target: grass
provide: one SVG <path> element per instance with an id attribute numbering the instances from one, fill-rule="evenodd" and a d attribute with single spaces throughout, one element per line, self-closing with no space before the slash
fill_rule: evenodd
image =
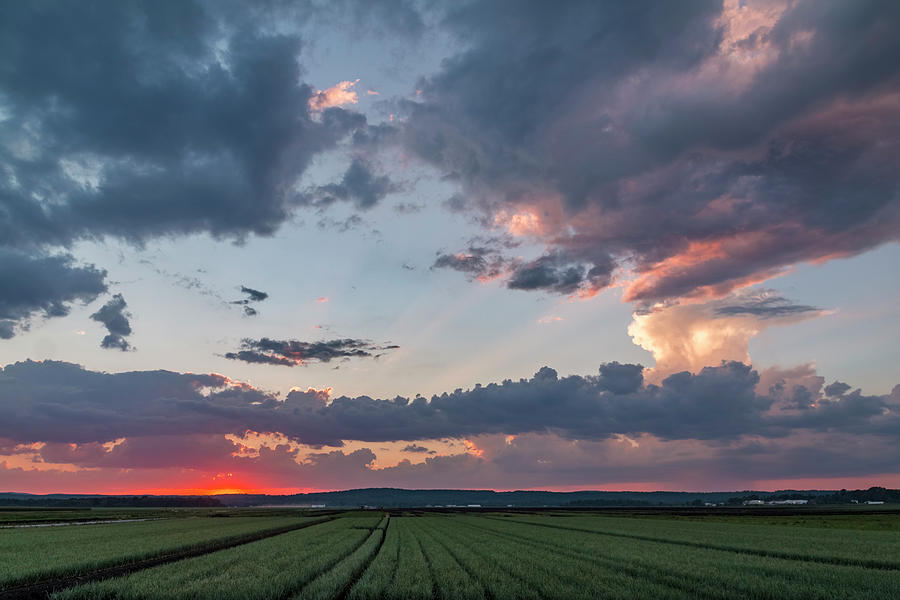
<path id="1" fill-rule="evenodd" d="M 826 516 L 837 520 L 832 527 L 811 527 L 813 515 L 802 524 L 768 523 L 757 517 L 732 517 L 728 519 L 668 519 L 589 515 L 469 514 L 384 517 L 371 513 L 346 514 L 332 521 L 236 547 L 140 571 L 126 576 L 76 587 L 57 593 L 53 598 L 69 600 L 241 598 L 283 600 L 463 599 L 468 600 L 632 599 L 723 600 L 738 598 L 826 600 L 848 599 L 869 600 L 900 597 L 900 537 L 893 531 L 875 531 L 841 522 L 847 515 Z M 850 518 L 879 519 L 885 515 L 861 515 Z"/>
<path id="2" fill-rule="evenodd" d="M 900 569 L 900 536 L 893 532 L 828 529 L 797 528 L 765 525 L 752 522 L 716 522 L 606 517 L 548 517 L 523 515 L 505 518 L 511 521 L 533 524 L 537 526 L 595 533 L 625 540 L 645 540 L 681 546 L 727 550 L 790 559 L 810 560 L 829 563 Z"/>
<path id="3" fill-rule="evenodd" d="M 372 516 L 339 518 L 316 526 L 284 534 L 249 544 L 149 569 L 123 577 L 84 585 L 55 594 L 53 598 L 70 600 L 131 599 L 219 599 L 223 600 L 290 599 L 312 584 L 310 597 L 325 597 L 348 582 L 354 565 L 364 564 L 375 543 L 384 533 L 378 526 L 381 515 Z M 334 568 L 337 576 L 328 576 Z"/>
<path id="4" fill-rule="evenodd" d="M 312 518 L 295 516 L 291 517 L 238 517 L 225 519 L 193 517 L 181 519 L 38 528 L 0 529 L 0 588 L 132 562 L 167 552 L 190 548 L 216 541 L 303 522 Z"/>
<path id="5" fill-rule="evenodd" d="M 885 532 L 889 531 L 900 532 L 900 513 L 897 514 L 878 514 L 866 515 L 862 519 L 860 514 L 816 515 L 755 515 L 751 516 L 737 515 L 711 515 L 693 516 L 689 515 L 673 516 L 660 515 L 658 519 L 729 523 L 757 526 L 761 525 L 772 526 L 798 527 L 822 529 L 846 529 Z"/>

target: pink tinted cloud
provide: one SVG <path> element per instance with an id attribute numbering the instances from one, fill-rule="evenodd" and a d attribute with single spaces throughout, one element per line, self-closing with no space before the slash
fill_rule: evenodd
<path id="1" fill-rule="evenodd" d="M 340 82 L 331 87 L 324 90 L 318 90 L 309 100 L 308 104 L 311 112 L 320 112 L 328 108 L 343 106 L 349 104 L 356 104 L 358 101 L 358 94 L 353 88 L 360 81 L 357 79 L 352 81 L 348 80 Z"/>

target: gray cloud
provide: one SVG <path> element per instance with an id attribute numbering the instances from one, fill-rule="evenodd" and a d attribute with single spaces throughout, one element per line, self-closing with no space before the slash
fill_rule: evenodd
<path id="1" fill-rule="evenodd" d="M 518 262 L 514 259 L 506 258 L 492 248 L 475 246 L 470 245 L 465 251 L 453 254 L 439 253 L 432 265 L 431 269 L 449 269 L 464 273 L 471 279 L 491 279 L 501 275 Z"/>
<path id="2" fill-rule="evenodd" d="M 46 318 L 64 316 L 69 313 L 71 303 L 78 301 L 88 303 L 107 290 L 106 271 L 98 269 L 92 265 L 77 265 L 73 257 L 67 254 L 50 255 L 39 252 L 25 252 L 0 246 L 0 338 L 9 339 L 22 329 L 27 329 L 31 320 L 36 314 Z"/>
<path id="3" fill-rule="evenodd" d="M 892 99 L 900 89 L 900 41 L 884 29 L 884 23 L 900 19 L 900 6 L 887 0 L 822 4 L 811 0 L 790 4 L 778 19 L 741 35 L 729 26 L 756 9 L 750 2 L 724 16 L 722 2 L 698 0 L 677 5 L 575 3 L 562 8 L 539 2 L 472 2 L 447 9 L 441 26 L 460 37 L 462 49 L 420 82 L 421 96 L 399 102 L 403 116 L 393 136 L 382 135 L 383 143 L 397 143 L 459 185 L 453 209 L 478 215 L 490 226 L 518 211 L 529 211 L 542 225 L 534 233 L 565 260 L 540 260 L 509 276 L 511 287 L 569 294 L 574 288 L 596 290 L 610 284 L 611 265 L 634 267 L 639 277 L 626 291 L 626 300 L 649 304 L 696 293 L 699 286 L 716 295 L 775 274 L 795 263 L 857 254 L 899 237 L 900 219 L 897 169 L 900 111 Z M 578 274 L 599 267 L 595 280 Z"/>
<path id="4" fill-rule="evenodd" d="M 314 120 L 306 107 L 313 88 L 302 81 L 300 36 L 269 26 L 274 22 L 303 24 L 315 11 L 296 6 L 271 5 L 265 12 L 244 4 L 187 1 L 174 4 L 139 2 L 86 7 L 61 4 L 12 3 L 0 6 L 0 36 L 3 60 L 0 69 L 0 173 L 0 250 L 27 253 L 35 264 L 49 265 L 48 250 L 67 247 L 79 240 L 115 236 L 138 244 L 159 236 L 208 233 L 216 237 L 234 239 L 274 233 L 303 199 L 293 186 L 317 154 L 331 149 L 366 122 L 362 115 L 331 107 Z M 44 310 L 48 316 L 62 315 L 65 302 L 104 291 L 95 273 L 89 290 L 50 291 L 21 306 L 15 290 L 1 288 L 0 306 L 18 306 L 0 321 L 0 334 L 6 337 L 25 325 L 32 310 Z M 89 275 L 83 267 L 65 275 L 67 283 Z"/>
<path id="5" fill-rule="evenodd" d="M 827 396 L 834 397 L 840 397 L 851 389 L 851 386 L 845 383 L 839 381 L 835 381 L 824 388 L 824 391 Z"/>
<path id="6" fill-rule="evenodd" d="M 666 440 L 733 441 L 747 436 L 783 440 L 802 432 L 896 437 L 900 429 L 900 385 L 889 396 L 865 395 L 858 391 L 833 399 L 813 393 L 811 405 L 799 409 L 779 396 L 761 395 L 755 391 L 760 378 L 751 367 L 736 362 L 705 368 L 698 373 L 676 373 L 655 386 L 643 383 L 639 365 L 606 364 L 597 375 L 562 377 L 546 366 L 531 379 L 491 384 L 425 398 L 373 399 L 365 396 L 330 398 L 318 390 L 292 391 L 283 400 L 218 375 L 183 374 L 161 371 L 109 374 L 92 372 L 68 363 L 27 361 L 6 366 L 0 375 L 0 409 L 4 415 L 0 437 L 22 442 L 99 442 L 134 436 L 259 432 L 277 432 L 312 445 L 342 445 L 342 440 L 383 441 L 435 439 L 490 434 L 552 433 L 567 439 L 599 440 L 647 434 Z"/>
<path id="7" fill-rule="evenodd" d="M 751 297 L 741 304 L 733 304 L 719 307 L 714 310 L 717 315 L 751 315 L 763 318 L 774 318 L 799 315 L 808 316 L 814 316 L 823 312 L 821 309 L 811 306 L 794 304 L 788 299 L 775 295 L 764 294 Z"/>
<path id="8" fill-rule="evenodd" d="M 247 287 L 242 285 L 240 289 L 247 297 L 240 300 L 231 301 L 230 304 L 242 305 L 244 315 L 248 317 L 255 316 L 258 314 L 258 310 L 248 305 L 252 302 L 260 302 L 267 299 L 269 295 L 267 293 Z"/>
<path id="9" fill-rule="evenodd" d="M 325 207 L 339 201 L 351 201 L 357 209 L 362 210 L 370 209 L 389 194 L 400 189 L 399 185 L 390 180 L 386 175 L 374 175 L 369 164 L 359 158 L 354 158 L 340 182 L 316 187 L 306 192 L 303 202 L 321 207 Z"/>
<path id="10" fill-rule="evenodd" d="M 262 301 L 268 298 L 268 293 L 256 290 L 242 285 L 241 288 L 241 292 L 248 295 L 248 300 L 253 301 Z"/>
<path id="11" fill-rule="evenodd" d="M 401 449 L 405 452 L 416 453 L 437 454 L 434 450 L 431 450 L 427 447 L 416 444 L 410 444 Z"/>
<path id="12" fill-rule="evenodd" d="M 129 320 L 132 315 L 126 311 L 127 304 L 122 294 L 115 294 L 112 298 L 90 317 L 92 320 L 102 323 L 108 332 L 101 342 L 101 348 L 118 349 L 126 351 L 133 349 L 126 337 L 132 334 L 132 330 Z"/>
<path id="13" fill-rule="evenodd" d="M 87 235 L 110 234 L 137 241 L 159 235 L 205 232 L 228 237 L 273 233 L 286 218 L 295 197 L 287 190 L 316 153 L 330 148 L 352 130 L 366 123 L 363 117 L 334 107 L 313 121 L 306 108 L 312 87 L 299 82 L 299 37 L 265 33 L 258 15 L 217 12 L 216 5 L 184 2 L 175 7 L 149 3 L 108 6 L 92 12 L 65 6 L 10 5 L 4 8 L 2 36 L 10 48 L 0 77 L 10 118 L 3 122 L 5 144 L 0 159 L 18 183 L 4 190 L 4 239 L 64 243 Z M 39 211 L 35 194 L 56 200 Z M 74 75 L 69 64 L 92 65 Z M 85 32 L 89 30 L 93 43 L 83 44 Z M 216 53 L 224 42 L 228 52 Z"/>
<path id="14" fill-rule="evenodd" d="M 450 269 L 466 274 L 469 279 L 493 279 L 519 267 L 522 261 L 520 259 L 506 256 L 507 252 L 519 246 L 520 242 L 507 235 L 500 236 L 477 236 L 470 239 L 465 250 L 455 253 L 447 253 L 439 251 L 431 269 Z"/>
<path id="15" fill-rule="evenodd" d="M 225 353 L 225 358 L 251 363 L 291 366 L 295 366 L 312 362 L 321 362 L 326 363 L 336 359 L 365 358 L 376 358 L 386 351 L 400 348 L 396 345 L 377 345 L 367 340 L 353 339 L 339 339 L 315 342 L 309 342 L 294 340 L 276 340 L 268 338 L 255 339 L 243 339 L 240 351 Z"/>

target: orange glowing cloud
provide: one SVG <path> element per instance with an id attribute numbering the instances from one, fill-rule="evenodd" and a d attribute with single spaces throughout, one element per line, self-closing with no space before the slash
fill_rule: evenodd
<path id="1" fill-rule="evenodd" d="M 320 112 L 328 108 L 341 106 L 349 104 L 356 104 L 358 101 L 358 96 L 356 91 L 352 89 L 360 79 L 350 81 L 342 81 L 328 89 L 324 90 L 319 90 L 310 98 L 308 103 L 310 111 L 314 113 Z"/>
<path id="2" fill-rule="evenodd" d="M 308 387 L 304 390 L 301 388 L 295 386 L 290 388 L 291 392 L 297 391 L 300 392 L 304 392 L 309 395 L 313 396 L 324 403 L 330 402 L 331 395 L 333 391 L 333 387 L 328 387 L 321 389 L 317 389 L 312 387 Z"/>
<path id="3" fill-rule="evenodd" d="M 467 439 L 463 439 L 462 441 L 468 454 L 475 456 L 479 458 L 483 458 L 484 454 L 484 449 L 478 448 L 471 440 Z"/>
<path id="4" fill-rule="evenodd" d="M 316 299 L 316 302 L 319 303 L 327 303 L 329 302 L 329 298 L 327 296 L 323 296 Z"/>
<path id="5" fill-rule="evenodd" d="M 734 235 L 724 238 L 688 242 L 687 247 L 681 251 L 651 265 L 639 268 L 637 277 L 628 284 L 623 295 L 623 301 L 628 302 L 655 300 L 678 296 L 680 303 L 706 301 L 722 297 L 736 290 L 758 284 L 784 273 L 786 269 L 782 267 L 763 269 L 744 275 L 731 275 L 736 267 L 741 265 L 743 257 L 751 256 L 777 242 L 781 234 L 765 231 L 754 231 Z M 712 284 L 697 285 L 697 281 L 721 276 L 722 280 Z"/>
<path id="6" fill-rule="evenodd" d="M 561 199 L 550 197 L 535 197 L 530 200 L 529 205 L 518 207 L 514 210 L 504 209 L 498 210 L 493 216 L 493 227 L 497 229 L 504 229 L 512 235 L 517 237 L 530 236 L 539 237 L 551 235 L 563 228 L 566 222 L 565 213 Z"/>
<path id="7" fill-rule="evenodd" d="M 723 361 L 737 361 L 750 364 L 749 341 L 767 327 L 793 323 L 828 313 L 811 307 L 801 307 L 808 309 L 780 314 L 761 315 L 750 312 L 728 314 L 720 311 L 725 307 L 771 298 L 770 291 L 757 294 L 735 294 L 727 298 L 703 303 L 690 302 L 669 306 L 658 306 L 646 312 L 634 314 L 628 332 L 635 344 L 649 351 L 655 359 L 655 367 L 645 371 L 645 378 L 652 382 L 657 382 L 669 374 L 681 371 L 698 372 L 702 367 L 719 365 Z"/>

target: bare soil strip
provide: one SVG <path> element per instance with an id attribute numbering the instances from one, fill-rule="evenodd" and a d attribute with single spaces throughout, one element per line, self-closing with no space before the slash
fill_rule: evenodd
<path id="1" fill-rule="evenodd" d="M 115 566 L 5 589 L 0 591 L 0 600 L 46 600 L 51 594 L 66 588 L 87 583 L 130 574 L 137 571 L 238 546 L 326 522 L 337 517 L 329 515 L 317 520 L 303 522 L 275 529 L 271 529 L 208 543 L 195 547 Z"/>

